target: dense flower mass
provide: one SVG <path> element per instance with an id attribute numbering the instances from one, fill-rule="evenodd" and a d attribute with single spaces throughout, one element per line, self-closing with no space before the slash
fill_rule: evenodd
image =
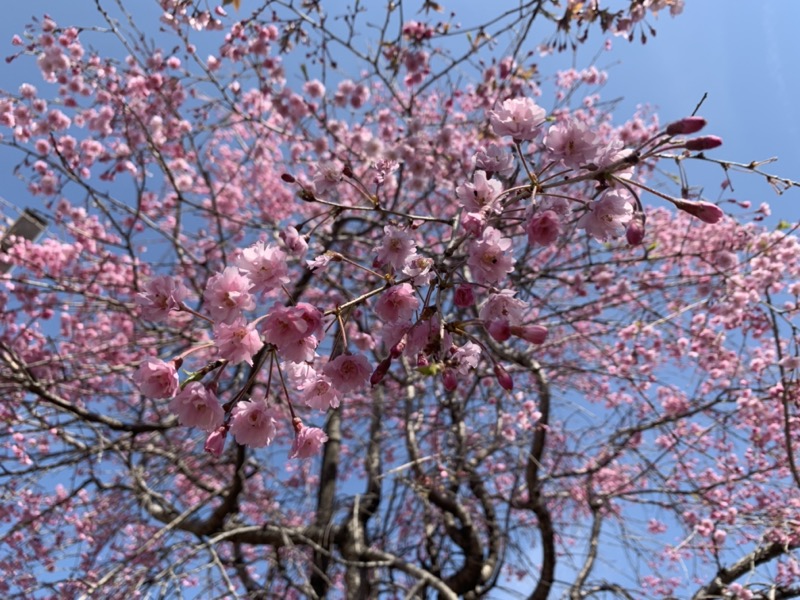
<path id="1" fill-rule="evenodd" d="M 768 221 L 771 210 L 730 195 L 742 169 L 787 193 L 798 184 L 767 173 L 768 163 L 712 158 L 722 142 L 696 114 L 664 124 L 646 107 L 625 116 L 601 93 L 609 75 L 596 66 L 548 72 L 549 54 L 601 35 L 650 38 L 656 12 L 680 13 L 681 0 L 520 3 L 511 11 L 491 6 L 461 24 L 459 3 L 395 1 L 376 21 L 372 6 L 353 11 L 335 2 L 146 1 L 141 7 L 98 1 L 98 21 L 77 27 L 42 16 L 14 41 L 10 60 L 40 80 L 0 91 L 0 131 L 5 152 L 18 158 L 14 174 L 26 183 L 30 206 L 0 238 L 0 384 L 2 392 L 1 597 L 491 598 L 512 590 L 529 598 L 789 598 L 800 585 L 800 479 L 793 464 L 800 432 L 800 247 L 794 223 Z M 698 163 L 718 170 L 722 185 L 698 181 Z"/>

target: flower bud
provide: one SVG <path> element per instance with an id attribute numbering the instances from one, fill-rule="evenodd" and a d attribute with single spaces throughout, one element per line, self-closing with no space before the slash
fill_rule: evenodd
<path id="1" fill-rule="evenodd" d="M 686 212 L 709 224 L 714 224 L 720 221 L 725 214 L 717 205 L 707 202 L 702 201 L 696 202 L 690 202 L 679 200 L 672 200 L 677 208 Z"/>
<path id="2" fill-rule="evenodd" d="M 645 232 L 645 214 L 636 212 L 626 228 L 626 238 L 629 244 L 633 246 L 641 244 L 644 238 Z"/>
<path id="3" fill-rule="evenodd" d="M 401 356 L 405 349 L 407 345 L 408 338 L 406 333 L 390 350 L 390 357 L 395 359 Z"/>
<path id="4" fill-rule="evenodd" d="M 458 379 L 456 375 L 455 371 L 449 368 L 445 368 L 442 373 L 442 379 L 444 387 L 446 391 L 451 392 L 457 389 L 458 385 Z"/>
<path id="5" fill-rule="evenodd" d="M 498 342 L 503 342 L 509 339 L 512 335 L 511 328 L 508 321 L 504 319 L 497 319 L 488 323 L 487 330 L 493 339 Z"/>
<path id="6" fill-rule="evenodd" d="M 511 377 L 507 371 L 499 364 L 494 364 L 494 372 L 497 379 L 499 385 L 504 389 L 508 391 L 513 391 L 513 381 Z"/>
<path id="7" fill-rule="evenodd" d="M 225 439 L 227 434 L 227 427 L 223 425 L 219 427 L 211 433 L 208 436 L 203 449 L 217 458 L 221 455 L 224 448 Z"/>
<path id="8" fill-rule="evenodd" d="M 376 368 L 372 374 L 370 378 L 370 382 L 371 386 L 377 385 L 383 378 L 388 371 L 391 365 L 392 356 L 390 356 L 381 361 Z"/>
<path id="9" fill-rule="evenodd" d="M 542 326 L 535 325 L 531 326 L 512 326 L 510 330 L 512 334 L 521 338 L 530 343 L 537 344 L 542 344 L 546 340 L 548 332 L 546 328 Z"/>
<path id="10" fill-rule="evenodd" d="M 284 182 L 289 183 L 293 183 L 297 180 L 291 174 L 287 173 L 282 173 L 281 178 Z"/>
<path id="11" fill-rule="evenodd" d="M 475 301 L 473 289 L 471 285 L 462 284 L 456 287 L 453 300 L 455 305 L 460 308 L 467 308 L 474 305 Z"/>
<path id="12" fill-rule="evenodd" d="M 701 130 L 707 123 L 704 118 L 696 116 L 691 116 L 679 120 L 669 124 L 666 128 L 666 133 L 671 136 L 678 135 L 686 135 L 695 133 Z"/>
<path id="13" fill-rule="evenodd" d="M 713 149 L 722 145 L 722 139 L 717 136 L 704 136 L 687 140 L 685 141 L 684 146 L 687 150 L 694 151 L 701 151 Z"/>

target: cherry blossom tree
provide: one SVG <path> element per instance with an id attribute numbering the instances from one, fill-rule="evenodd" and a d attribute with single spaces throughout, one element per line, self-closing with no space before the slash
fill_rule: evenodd
<path id="1" fill-rule="evenodd" d="M 730 200 L 725 191 L 739 172 L 763 178 L 779 192 L 795 186 L 755 162 L 727 160 L 699 113 L 661 122 L 649 111 L 620 117 L 599 96 L 608 74 L 594 67 L 547 72 L 548 53 L 568 51 L 596 35 L 635 43 L 652 36 L 654 19 L 680 15 L 682 0 L 574 1 L 534 0 L 472 13 L 431 1 L 341 5 L 334 2 L 161 0 L 146 7 L 96 0 L 96 22 L 71 25 L 40 15 L 16 38 L 9 58 L 39 73 L 0 97 L 1 141 L 31 193 L 28 206 L 50 223 L 41 240 L 7 235 L 2 244 L 0 379 L 3 401 L 0 591 L 8 598 L 606 598 L 787 598 L 800 596 L 799 354 L 800 250 L 795 224 L 763 225 L 770 208 Z M 699 165 L 716 167 L 723 193 L 709 200 L 690 182 Z"/>

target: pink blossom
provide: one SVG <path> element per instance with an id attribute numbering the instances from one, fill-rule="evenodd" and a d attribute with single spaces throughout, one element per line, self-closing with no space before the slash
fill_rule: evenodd
<path id="1" fill-rule="evenodd" d="M 434 263 L 433 259 L 416 254 L 412 254 L 406 263 L 402 273 L 413 278 L 412 283 L 418 287 L 427 285 L 433 277 L 431 270 Z"/>
<path id="2" fill-rule="evenodd" d="M 548 196 L 538 200 L 536 211 L 539 212 L 552 211 L 559 217 L 563 219 L 571 214 L 571 210 L 570 203 L 566 198 Z"/>
<path id="3" fill-rule="evenodd" d="M 384 236 L 381 244 L 376 248 L 377 256 L 377 261 L 382 265 L 389 264 L 397 270 L 402 270 L 406 262 L 416 251 L 416 243 L 405 231 L 393 226 L 384 226 Z"/>
<path id="4" fill-rule="evenodd" d="M 147 397 L 156 399 L 161 398 L 170 398 L 174 396 L 178 389 L 179 385 L 179 378 L 173 361 L 168 363 L 152 357 L 148 357 L 139 367 L 132 377 L 134 381 L 140 389 L 141 393 Z"/>
<path id="5" fill-rule="evenodd" d="M 478 283 L 495 283 L 514 270 L 514 259 L 509 251 L 511 247 L 511 239 L 503 238 L 500 231 L 491 227 L 486 227 L 481 238 L 472 242 L 469 248 L 469 256 L 467 262 L 471 269 L 473 276 Z"/>
<path id="6" fill-rule="evenodd" d="M 263 328 L 265 340 L 281 349 L 285 348 L 312 336 L 321 336 L 323 332 L 322 327 L 322 315 L 315 307 L 306 303 L 300 303 L 292 307 L 284 307 L 276 302 L 263 322 Z"/>
<path id="7" fill-rule="evenodd" d="M 172 398 L 169 405 L 171 411 L 176 414 L 181 424 L 185 426 L 198 427 L 210 432 L 221 426 L 224 420 L 224 412 L 216 396 L 201 383 L 195 381 L 187 384 L 182 391 Z"/>
<path id="8" fill-rule="evenodd" d="M 307 260 L 306 264 L 309 270 L 314 270 L 324 268 L 328 266 L 330 262 L 336 262 L 341 260 L 341 255 L 327 251 L 311 260 Z"/>
<path id="9" fill-rule="evenodd" d="M 511 325 L 519 324 L 523 318 L 525 309 L 527 309 L 528 304 L 521 300 L 514 298 L 516 292 L 512 290 L 502 290 L 498 293 L 491 294 L 479 311 L 479 316 L 483 321 L 488 322 L 499 320 L 506 320 Z"/>
<path id="10" fill-rule="evenodd" d="M 449 362 L 451 366 L 455 369 L 458 374 L 465 375 L 472 369 L 477 367 L 481 354 L 481 347 L 477 344 L 468 340 L 463 346 L 457 348 L 451 355 Z"/>
<path id="11" fill-rule="evenodd" d="M 546 115 L 545 110 L 537 105 L 532 99 L 524 97 L 505 100 L 499 109 L 489 112 L 490 121 L 495 134 L 499 136 L 510 136 L 516 141 L 529 141 L 535 139 L 539 132 L 539 126 L 544 122 Z"/>
<path id="12" fill-rule="evenodd" d="M 325 87 L 318 79 L 314 79 L 306 82 L 303 86 L 303 90 L 309 97 L 314 98 L 320 98 L 324 96 L 325 92 Z"/>
<path id="13" fill-rule="evenodd" d="M 169 276 L 160 276 L 152 279 L 145 286 L 145 290 L 136 295 L 136 303 L 141 307 L 143 317 L 152 321 L 159 321 L 165 319 L 171 311 L 180 310 L 182 301 L 189 295 L 188 289 L 177 278 Z"/>
<path id="14" fill-rule="evenodd" d="M 312 335 L 304 338 L 281 345 L 278 349 L 280 356 L 286 360 L 297 363 L 313 361 L 315 355 L 315 351 L 319 343 L 317 337 Z"/>
<path id="15" fill-rule="evenodd" d="M 204 450 L 214 456 L 218 457 L 222 454 L 224 447 L 225 439 L 227 435 L 228 428 L 224 425 L 219 427 L 209 434 L 204 445 Z"/>
<path id="16" fill-rule="evenodd" d="M 230 431 L 238 443 L 256 448 L 265 446 L 270 444 L 276 434 L 276 421 L 274 417 L 274 410 L 267 406 L 265 400 L 238 401 L 231 414 Z"/>
<path id="17" fill-rule="evenodd" d="M 294 258 L 301 259 L 306 253 L 308 249 L 308 244 L 304 236 L 300 235 L 296 228 L 289 226 L 279 233 L 279 235 L 287 250 Z"/>
<path id="18" fill-rule="evenodd" d="M 244 362 L 252 366 L 252 358 L 263 345 L 261 338 L 253 325 L 246 322 L 242 317 L 231 323 L 219 323 L 215 325 L 214 330 L 215 343 L 220 352 L 220 356 L 233 364 Z"/>
<path id="19" fill-rule="evenodd" d="M 631 204 L 629 195 L 625 192 L 614 190 L 609 190 L 601 198 L 593 203 L 590 208 L 578 221 L 577 226 L 584 229 L 598 241 L 607 241 L 611 238 L 617 238 L 624 234 L 633 213 L 633 208 Z"/>
<path id="20" fill-rule="evenodd" d="M 309 458 L 319 453 L 324 443 L 328 441 L 328 437 L 322 429 L 314 427 L 306 427 L 298 417 L 293 420 L 293 426 L 295 430 L 295 437 L 289 458 Z"/>
<path id="21" fill-rule="evenodd" d="M 574 119 L 571 119 L 557 123 L 550 127 L 543 141 L 552 156 L 563 163 L 567 167 L 577 168 L 592 162 L 598 153 L 597 136 L 587 125 Z"/>
<path id="22" fill-rule="evenodd" d="M 474 175 L 472 183 L 465 183 L 458 187 L 456 190 L 460 205 L 468 212 L 479 212 L 484 210 L 497 213 L 500 212 L 501 206 L 495 201 L 502 191 L 502 186 L 500 182 L 494 180 L 488 179 L 485 172 L 481 170 L 477 170 Z"/>
<path id="23" fill-rule="evenodd" d="M 467 233 L 475 237 L 481 236 L 487 225 L 487 217 L 484 211 L 478 212 L 469 212 L 464 214 L 461 219 L 461 225 Z"/>
<path id="24" fill-rule="evenodd" d="M 333 386 L 331 379 L 324 374 L 320 374 L 310 382 L 305 384 L 302 388 L 303 392 L 302 398 L 306 405 L 319 410 L 327 410 L 330 408 L 337 408 L 341 402 L 337 391 Z"/>
<path id="25" fill-rule="evenodd" d="M 235 263 L 248 277 L 252 284 L 251 292 L 266 292 L 285 284 L 289 282 L 286 254 L 274 245 L 258 242 L 243 250 Z"/>
<path id="26" fill-rule="evenodd" d="M 634 164 L 625 160 L 633 156 L 633 150 L 629 148 L 625 148 L 622 142 L 617 139 L 613 139 L 598 151 L 595 162 L 599 169 L 607 169 L 617 164 L 613 171 L 616 177 L 624 179 L 631 179 L 634 171 Z"/>
<path id="27" fill-rule="evenodd" d="M 561 234 L 561 223 L 555 211 L 551 210 L 533 213 L 527 222 L 525 228 L 530 244 L 537 246 L 546 246 L 555 242 Z"/>
<path id="28" fill-rule="evenodd" d="M 411 318 L 419 306 L 419 301 L 414 294 L 414 291 L 411 285 L 407 283 L 393 286 L 381 295 L 375 306 L 375 311 L 381 319 L 387 322 L 407 321 Z"/>
<path id="29" fill-rule="evenodd" d="M 324 194 L 337 185 L 343 179 L 343 166 L 337 161 L 321 162 L 317 167 L 317 171 L 313 179 L 314 190 L 316 194 Z"/>
<path id="30" fill-rule="evenodd" d="M 476 168 L 485 171 L 490 178 L 494 174 L 502 177 L 508 177 L 513 174 L 515 167 L 514 156 L 502 146 L 493 142 L 487 148 L 478 150 L 474 157 L 474 163 Z"/>
<path id="31" fill-rule="evenodd" d="M 204 294 L 204 298 L 207 308 L 213 319 L 224 322 L 230 322 L 240 317 L 243 310 L 252 310 L 255 306 L 255 301 L 249 292 L 253 284 L 248 277 L 241 274 L 236 267 L 226 267 L 224 271 L 213 276 L 208 280 Z"/>
<path id="32" fill-rule="evenodd" d="M 363 355 L 341 354 L 323 367 L 324 374 L 328 376 L 338 392 L 342 393 L 346 393 L 354 391 L 366 385 L 369 379 L 372 369 L 368 359 Z"/>

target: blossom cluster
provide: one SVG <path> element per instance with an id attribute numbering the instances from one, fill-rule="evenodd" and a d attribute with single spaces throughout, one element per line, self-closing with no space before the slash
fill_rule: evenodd
<path id="1" fill-rule="evenodd" d="M 631 245 L 642 244 L 646 231 L 640 193 L 652 190 L 634 178 L 635 165 L 666 149 L 703 150 L 716 144 L 714 137 L 681 139 L 700 130 L 706 122 L 697 116 L 684 119 L 640 139 L 636 148 L 626 148 L 616 139 L 603 137 L 577 116 L 559 116 L 547 128 L 548 114 L 531 97 L 521 96 L 505 100 L 486 115 L 497 139 L 511 138 L 508 147 L 494 140 L 470 157 L 475 167 L 472 179 L 455 188 L 462 239 L 450 250 L 463 256 L 455 264 L 424 253 L 419 228 L 394 223 L 383 226 L 383 236 L 372 248 L 374 259 L 369 267 L 339 253 L 325 252 L 306 262 L 306 269 L 324 271 L 335 263 L 350 263 L 378 276 L 383 282 L 356 303 L 371 309 L 378 326 L 371 336 L 379 340 L 385 356 L 374 367 L 366 355 L 345 349 L 325 360 L 318 354 L 328 319 L 342 310 L 337 306 L 325 313 L 311 303 L 274 300 L 266 314 L 253 316 L 266 298 L 280 298 L 291 280 L 290 261 L 300 261 L 309 249 L 308 241 L 292 226 L 281 231 L 282 246 L 260 241 L 237 252 L 234 262 L 208 278 L 199 307 L 187 307 L 188 290 L 179 280 L 165 275 L 151 279 L 137 298 L 144 318 L 159 321 L 181 311 L 210 323 L 210 340 L 197 348 L 211 348 L 223 366 L 245 363 L 258 372 L 269 355 L 270 370 L 276 363 L 290 417 L 298 423 L 286 380 L 307 407 L 318 410 L 337 409 L 346 398 L 382 381 L 401 355 L 424 369 L 434 366 L 447 392 L 457 391 L 459 378 L 479 370 L 482 355 L 491 361 L 493 374 L 502 389 L 513 390 L 513 378 L 466 329 L 482 327 L 497 344 L 514 339 L 539 346 L 547 341 L 547 326 L 535 322 L 526 302 L 515 297 L 517 291 L 500 287 L 515 269 L 519 248 L 507 224 L 512 219 L 519 223 L 531 248 L 544 248 L 558 244 L 575 228 L 604 243 L 625 237 Z M 219 371 L 209 385 L 189 377 L 182 385 L 172 364 L 148 358 L 134 376 L 145 396 L 170 399 L 170 407 L 181 423 L 208 431 L 207 450 L 217 453 L 228 432 L 240 443 L 258 448 L 272 443 L 282 411 L 267 397 L 221 404 L 215 393 Z M 348 181 L 357 181 L 354 174 L 337 159 L 319 163 L 305 184 L 287 174 L 285 181 L 303 186 L 302 193 L 314 202 L 334 195 Z M 431 292 L 438 287 L 437 295 L 445 292 L 456 309 L 478 308 L 478 318 L 473 325 L 455 325 L 430 307 Z M 676 207 L 712 224 L 722 217 L 720 209 L 708 203 L 668 198 Z M 304 440 L 293 456 L 306 455 L 318 446 L 323 436 L 297 425 L 295 438 Z M 524 144 L 539 151 L 546 168 L 561 172 L 559 179 L 542 178 L 524 150 Z M 566 197 L 556 189 L 580 181 L 596 184 L 594 189 L 584 188 L 591 196 Z M 358 108 L 368 97 L 355 100 L 359 88 L 342 83 L 336 96 Z M 509 177 L 521 167 L 528 175 L 528 185 L 508 187 Z M 455 278 L 461 282 L 450 295 L 440 281 Z M 347 340 L 343 330 L 336 344 Z"/>

